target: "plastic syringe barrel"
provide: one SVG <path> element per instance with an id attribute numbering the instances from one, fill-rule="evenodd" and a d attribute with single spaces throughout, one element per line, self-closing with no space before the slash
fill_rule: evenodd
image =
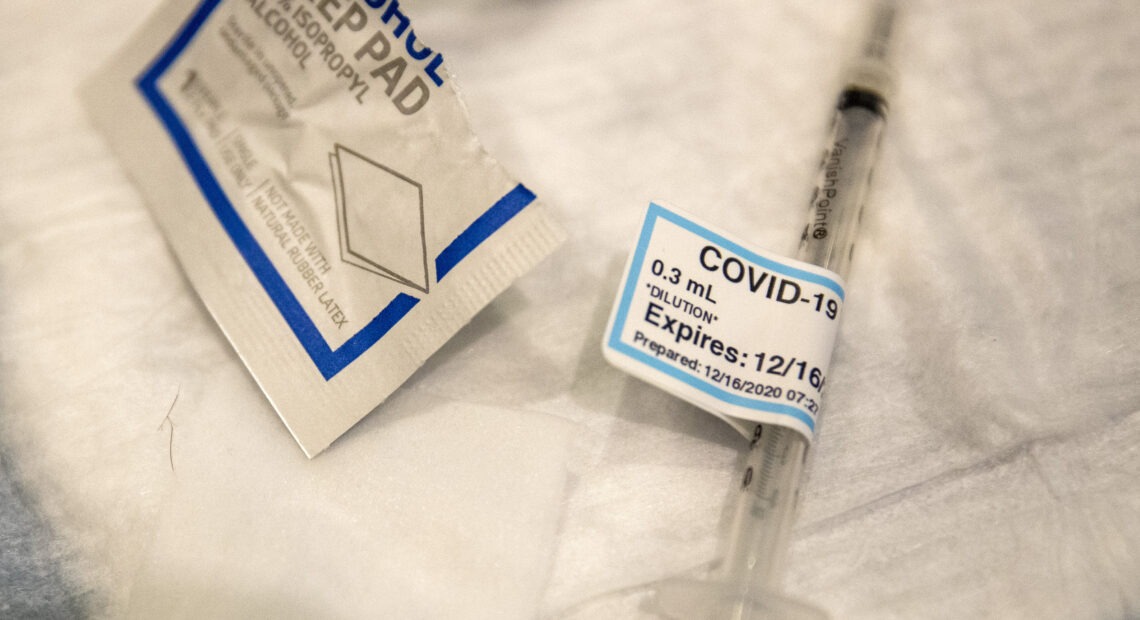
<path id="1" fill-rule="evenodd" d="M 846 276 L 888 109 L 886 99 L 894 89 L 893 74 L 886 64 L 887 46 L 896 13 L 892 3 L 881 3 L 872 19 L 871 29 L 857 60 L 849 66 L 817 177 L 797 258 Z M 780 426 L 759 424 L 755 428 L 719 578 L 739 588 L 738 595 L 745 598 L 778 589 L 798 501 L 800 483 L 808 453 L 808 441 L 797 432 Z"/>
<path id="2" fill-rule="evenodd" d="M 754 583 L 761 587 L 771 587 L 779 578 L 796 507 L 799 484 L 807 454 L 807 440 L 795 430 L 773 425 L 756 425 L 748 458 L 723 568 L 725 580 Z M 849 266 L 863 203 L 868 187 L 880 135 L 885 122 L 885 108 L 877 98 L 866 93 L 845 91 L 836 114 L 829 146 L 824 155 L 797 258 L 829 269 L 843 276 Z"/>

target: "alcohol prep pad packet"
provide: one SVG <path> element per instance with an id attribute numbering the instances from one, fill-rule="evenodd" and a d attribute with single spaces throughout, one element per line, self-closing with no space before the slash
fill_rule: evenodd
<path id="1" fill-rule="evenodd" d="M 532 192 L 512 178 L 479 146 L 441 54 L 420 37 L 398 0 L 204 0 L 164 3 L 120 54 L 82 89 L 86 107 L 142 191 L 188 277 L 304 452 L 312 458 L 377 406 L 482 307 L 555 248 L 564 235 Z"/>

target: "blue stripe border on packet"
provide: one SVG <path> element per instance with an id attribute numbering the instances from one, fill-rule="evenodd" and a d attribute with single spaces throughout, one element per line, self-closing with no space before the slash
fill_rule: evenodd
<path id="1" fill-rule="evenodd" d="M 157 82 L 189 44 L 221 0 L 204 0 L 187 20 L 181 29 L 150 66 L 136 79 L 136 85 L 172 138 L 182 158 L 218 220 L 326 381 L 330 380 L 387 334 L 421 299 L 401 292 L 364 327 L 336 349 L 331 348 L 236 211 L 213 174 L 186 127 L 158 88 Z M 435 259 L 437 281 L 441 279 L 477 247 L 537 197 L 520 183 L 502 197 L 453 240 Z"/>
<path id="2" fill-rule="evenodd" d="M 836 281 L 821 275 L 792 267 L 761 256 L 722 236 L 655 203 L 650 203 L 640 235 L 632 257 L 625 284 L 608 340 L 609 348 L 682 383 L 729 404 L 751 409 L 789 416 L 803 422 L 813 434 L 815 430 L 815 420 L 805 412 L 794 406 L 747 398 L 725 390 L 684 371 L 622 341 L 621 336 L 627 320 L 629 311 L 655 225 L 660 218 L 693 233 L 769 270 L 819 284 L 835 292 L 840 299 L 844 299 L 844 288 Z"/>

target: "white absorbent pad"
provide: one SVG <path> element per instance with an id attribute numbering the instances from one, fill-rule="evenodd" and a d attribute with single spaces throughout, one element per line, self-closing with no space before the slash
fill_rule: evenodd
<path id="1" fill-rule="evenodd" d="M 82 111 L 74 92 L 158 3 L 151 0 L 57 3 L 11 0 L 0 25 L 0 293 L 0 460 L 16 501 L 0 503 L 0 609 L 101 617 L 188 615 L 194 611 L 415 618 L 642 618 L 646 583 L 701 571 L 717 560 L 719 528 L 737 484 L 743 440 L 721 421 L 608 366 L 597 346 L 645 205 L 663 199 L 771 251 L 790 254 L 802 227 L 839 67 L 862 2 L 598 0 L 401 2 L 425 38 L 445 52 L 485 147 L 540 196 L 570 233 L 567 244 L 492 302 L 371 415 L 316 460 L 305 459 L 187 282 L 135 188 Z M 907 2 L 898 66 L 900 78 L 847 283 L 848 293 L 785 579 L 786 590 L 843 618 L 1134 618 L 1140 612 L 1140 197 L 1135 172 L 1140 166 L 1140 10 L 1134 3 L 992 0 L 956 3 Z"/>

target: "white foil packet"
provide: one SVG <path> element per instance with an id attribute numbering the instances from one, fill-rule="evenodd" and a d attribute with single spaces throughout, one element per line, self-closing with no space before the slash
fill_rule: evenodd
<path id="1" fill-rule="evenodd" d="M 189 279 L 306 454 L 313 457 L 378 405 L 481 308 L 551 251 L 563 234 L 530 191 L 509 176 L 478 144 L 439 51 L 424 44 L 396 0 L 205 0 L 165 3 L 117 57 L 82 89 L 86 106 L 141 189 Z"/>

